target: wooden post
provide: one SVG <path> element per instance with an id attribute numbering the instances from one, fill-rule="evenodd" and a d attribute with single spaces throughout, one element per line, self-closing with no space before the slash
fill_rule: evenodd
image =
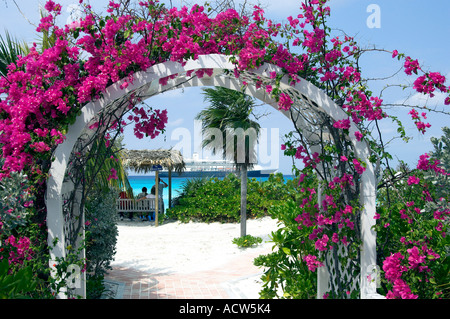
<path id="1" fill-rule="evenodd" d="M 247 168 L 245 165 L 241 165 L 240 169 L 241 185 L 241 193 L 240 214 L 240 236 L 242 237 L 246 236 L 246 231 L 247 209 Z"/>
<path id="2" fill-rule="evenodd" d="M 168 205 L 169 209 L 171 207 L 172 193 L 172 182 L 171 180 L 172 170 L 170 167 L 168 170 L 169 185 L 168 196 Z"/>
<path id="3" fill-rule="evenodd" d="M 159 172 L 157 169 L 155 172 L 155 225 L 157 228 L 158 224 L 158 220 L 159 206 Z"/>

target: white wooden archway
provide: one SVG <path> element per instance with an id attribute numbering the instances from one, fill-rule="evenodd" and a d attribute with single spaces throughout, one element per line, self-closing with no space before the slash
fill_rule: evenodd
<path id="1" fill-rule="evenodd" d="M 278 110 L 277 102 L 266 93 L 264 87 L 259 88 L 255 85 L 256 81 L 271 82 L 270 73 L 274 71 L 280 74 L 281 70 L 277 67 L 267 63 L 257 69 L 244 72 L 237 78 L 233 75 L 234 66 L 225 55 L 212 54 L 201 56 L 196 60 L 191 60 L 183 65 L 175 62 L 166 62 L 151 67 L 145 71 L 137 72 L 134 76 L 134 81 L 124 90 L 120 88 L 123 81 L 119 81 L 108 88 L 101 99 L 95 100 L 84 106 L 75 123 L 69 127 L 65 141 L 56 148 L 53 162 L 50 169 L 46 195 L 48 234 L 48 242 L 51 247 L 56 238 L 58 243 L 51 250 L 50 266 L 58 257 L 63 259 L 66 255 L 65 234 L 65 224 L 63 210 L 64 193 L 71 191 L 70 186 L 65 180 L 70 157 L 77 141 L 83 134 L 89 134 L 89 127 L 95 120 L 96 114 L 123 98 L 137 92 L 145 98 L 150 97 L 172 88 L 211 86 L 219 86 L 241 91 L 244 81 L 248 83 L 245 93 L 273 107 Z M 363 208 L 361 215 L 361 233 L 362 244 L 361 251 L 360 298 L 378 298 L 375 285 L 367 280 L 368 275 L 374 276 L 373 271 L 376 266 L 376 235 L 372 228 L 375 223 L 375 177 L 373 168 L 368 159 L 369 155 L 369 148 L 365 140 L 357 141 L 354 134 L 358 130 L 352 123 L 349 136 L 356 152 L 356 156 L 368 164 L 362 176 L 361 183 L 360 201 Z M 313 145 L 318 138 L 317 131 L 311 125 L 311 121 L 304 121 L 309 115 L 314 118 L 314 112 L 322 112 L 337 121 L 348 118 L 347 114 L 322 91 L 304 79 L 294 85 L 290 84 L 286 75 L 281 81 L 281 89 L 290 94 L 295 102 L 300 105 L 302 116 L 288 111 L 280 111 L 288 117 L 295 120 L 297 126 L 301 128 L 308 141 Z M 318 299 L 328 290 L 328 274 L 322 270 L 318 273 Z M 189 73 L 205 69 L 213 70 L 211 77 L 205 74 L 202 78 L 189 76 Z M 77 295 L 86 296 L 85 281 L 82 275 L 81 286 L 77 290 Z M 159 80 L 170 76 L 174 77 L 166 85 L 162 86 Z M 64 299 L 64 293 L 59 296 Z"/>

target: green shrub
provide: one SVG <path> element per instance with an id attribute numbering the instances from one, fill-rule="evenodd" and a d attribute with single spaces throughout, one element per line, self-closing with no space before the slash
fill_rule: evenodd
<path id="1" fill-rule="evenodd" d="M 290 199 L 280 205 L 275 206 L 270 209 L 271 216 L 279 221 L 279 228 L 271 234 L 271 238 L 274 244 L 273 252 L 266 255 L 261 255 L 254 259 L 254 264 L 259 267 L 264 267 L 264 273 L 261 278 L 263 282 L 263 288 L 260 292 L 260 298 L 265 299 L 272 299 L 276 298 L 289 299 L 312 299 L 316 298 L 317 284 L 317 273 L 309 270 L 303 258 L 314 251 L 314 247 L 309 241 L 305 240 L 309 234 L 305 229 L 299 229 L 296 219 L 300 212 L 299 206 L 294 200 Z"/>
<path id="2" fill-rule="evenodd" d="M 177 219 L 183 222 L 187 222 L 192 220 L 206 222 L 240 222 L 240 179 L 234 175 L 231 174 L 222 179 L 214 178 L 191 179 L 185 182 L 181 195 L 175 199 L 176 206 L 168 209 L 166 213 L 167 217 Z M 266 216 L 269 208 L 289 198 L 295 197 L 296 187 L 296 183 L 291 181 L 285 181 L 282 174 L 271 175 L 267 181 L 261 182 L 253 178 L 248 180 L 247 191 L 247 218 L 254 218 Z"/>
<path id="3" fill-rule="evenodd" d="M 9 177 L 4 177 L 0 182 L 0 299 L 9 298 L 33 298 L 38 299 L 53 298 L 50 286 L 48 261 L 49 257 L 47 243 L 47 229 L 42 217 L 39 217 L 35 208 L 32 204 L 36 197 L 33 193 L 32 183 L 23 172 L 12 172 Z M 0 166 L 4 162 L 0 160 Z"/>
<path id="4" fill-rule="evenodd" d="M 15 272 L 10 273 L 10 269 L 9 265 L 8 260 L 4 259 L 0 264 L 0 299 L 15 299 L 30 298 L 30 293 L 34 291 L 38 285 L 36 277 L 33 275 L 31 267 L 26 267 L 22 268 Z"/>
<path id="5" fill-rule="evenodd" d="M 93 275 L 95 276 L 90 276 L 86 283 L 87 299 L 100 299 L 105 290 L 104 280 L 104 276 L 102 275 Z"/>
<path id="6" fill-rule="evenodd" d="M 239 247 L 249 247 L 260 244 L 262 242 L 262 238 L 249 235 L 244 235 L 246 236 L 238 237 L 233 239 L 232 243 L 237 245 Z"/>
<path id="7" fill-rule="evenodd" d="M 9 177 L 5 177 L 0 182 L 0 219 L 3 224 L 3 232 L 7 235 L 11 234 L 15 227 L 26 225 L 28 216 L 29 216 L 31 210 L 29 206 L 36 199 L 31 193 L 28 186 L 29 182 L 25 174 L 17 172 L 12 172 Z"/>
<path id="8" fill-rule="evenodd" d="M 86 203 L 85 209 L 86 229 L 86 251 L 87 265 L 86 269 L 87 273 L 87 287 L 92 289 L 88 293 L 88 297 L 92 299 L 99 298 L 102 292 L 101 285 L 99 285 L 107 271 L 111 268 L 110 264 L 113 259 L 116 252 L 116 247 L 118 232 L 117 224 L 118 218 L 116 211 L 116 201 L 118 197 L 118 191 L 113 189 L 96 189 L 90 195 Z"/>
<path id="9" fill-rule="evenodd" d="M 450 261 L 449 257 L 450 251 L 450 237 L 445 233 L 448 226 L 450 208 L 448 190 L 441 185 L 435 183 L 436 178 L 415 169 L 413 175 L 421 180 L 418 184 L 408 185 L 406 177 L 395 182 L 395 187 L 384 187 L 378 189 L 377 200 L 377 223 L 375 227 L 377 234 L 377 253 L 378 265 L 384 275 L 388 266 L 388 260 L 393 254 L 402 255 L 399 274 L 399 278 L 407 284 L 412 294 L 416 295 L 419 299 L 450 298 Z M 383 275 L 380 283 L 379 292 L 383 295 L 387 295 L 392 291 L 395 284 Z M 438 198 L 435 194 L 446 195 L 435 200 L 431 198 Z M 417 261 L 417 266 L 413 263 Z"/>

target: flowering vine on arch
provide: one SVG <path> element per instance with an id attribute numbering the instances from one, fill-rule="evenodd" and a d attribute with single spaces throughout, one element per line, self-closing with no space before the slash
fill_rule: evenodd
<path id="1" fill-rule="evenodd" d="M 61 6 L 48 0 L 45 7 L 49 14 L 41 20 L 38 30 L 51 32 L 55 39 L 53 46 L 39 54 L 35 45 L 30 53 L 9 66 L 7 76 L 0 79 L 0 94 L 7 96 L 0 101 L 0 124 L 3 165 L 0 178 L 4 178 L 16 171 L 26 171 L 37 195 L 43 195 L 53 152 L 64 140 L 67 130 L 87 103 L 101 98 L 107 87 L 122 79 L 121 89 L 126 89 L 133 81 L 135 73 L 167 61 L 179 62 L 183 65 L 190 59 L 196 60 L 200 55 L 223 54 L 231 56 L 236 78 L 243 72 L 271 62 L 284 72 L 271 74 L 272 83 L 256 83 L 277 101 L 280 109 L 288 112 L 296 106 L 294 97 L 280 87 L 281 79 L 286 76 L 293 85 L 303 78 L 319 87 L 346 112 L 348 118 L 334 121 L 324 113 L 320 118 L 322 138 L 318 139 L 315 148 L 305 142 L 300 130 L 300 140 L 285 143 L 286 153 L 302 161 L 305 168 L 300 173 L 300 183 L 306 182 L 313 172 L 319 175 L 322 184 L 319 200 L 312 189 L 304 190 L 312 194 L 311 200 L 301 204 L 302 213 L 298 217 L 299 226 L 311 227 L 311 238 L 318 253 L 304 257 L 311 270 L 330 262 L 326 255 L 339 254 L 350 257 L 344 262 L 344 266 L 359 257 L 360 237 L 360 180 L 368 164 L 356 156 L 351 140 L 355 138 L 359 141 L 366 139 L 373 146 L 371 158 L 374 162 L 384 158 L 385 154 L 370 138 L 370 133 L 363 126 L 368 121 L 379 121 L 388 116 L 382 109 L 382 100 L 370 94 L 362 84 L 360 69 L 355 65 L 361 51 L 352 37 L 330 38 L 330 30 L 323 24 L 330 12 L 325 0 L 312 0 L 301 3 L 302 14 L 288 18 L 288 24 L 276 23 L 266 18 L 262 9 L 255 7 L 251 17 L 241 16 L 232 8 L 210 18 L 202 6 L 167 9 L 156 1 L 140 1 L 132 14 L 124 14 L 119 3 L 110 0 L 107 17 L 97 16 L 86 4 L 83 18 L 61 28 L 55 24 L 55 19 L 61 12 Z M 167 122 L 167 112 L 140 106 L 134 100 L 129 106 L 129 115 L 124 119 L 120 116 L 107 127 L 113 130 L 129 124 L 135 125 L 134 132 L 138 138 L 158 136 Z M 424 73 L 414 81 L 414 89 L 432 96 L 436 90 L 449 94 L 450 88 L 444 85 L 445 79 L 438 73 Z M 392 58 L 404 59 L 405 74 L 411 75 L 422 71 L 417 61 L 393 50 Z M 344 297 L 339 291 L 357 291 L 352 280 L 342 280 L 340 275 L 329 293 L 337 297 Z M 422 122 L 426 115 L 413 110 L 409 113 L 420 131 L 424 132 L 430 124 Z M 38 213 L 45 214 L 45 202 L 37 200 L 34 205 Z M 278 35 L 287 36 L 290 47 L 277 42 Z M 197 76 L 210 75 L 211 70 L 198 70 Z M 300 53 L 292 53 L 290 46 L 297 48 Z M 170 78 L 159 81 L 163 86 Z M 450 96 L 444 103 L 450 104 Z"/>

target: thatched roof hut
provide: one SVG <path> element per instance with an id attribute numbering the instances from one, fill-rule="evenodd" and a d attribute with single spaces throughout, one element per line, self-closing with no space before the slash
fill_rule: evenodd
<path id="1" fill-rule="evenodd" d="M 171 149 L 141 150 L 131 150 L 123 149 L 122 152 L 122 157 L 124 166 L 134 170 L 138 173 L 146 173 L 151 171 L 154 165 L 160 165 L 170 171 L 174 171 L 181 173 L 185 168 L 185 164 L 182 155 L 180 151 Z"/>
<path id="2" fill-rule="evenodd" d="M 171 207 L 172 197 L 172 191 L 171 172 L 174 171 L 180 173 L 185 169 L 185 164 L 182 155 L 180 151 L 171 149 L 141 150 L 131 150 L 123 149 L 121 153 L 123 164 L 125 168 L 132 169 L 138 173 L 146 173 L 153 171 L 154 165 L 159 165 L 168 170 L 169 176 L 169 207 Z M 155 185 L 158 184 L 159 177 L 158 174 L 158 169 L 155 172 Z M 158 214 L 155 214 L 155 226 L 158 226 Z M 159 211 L 158 204 L 159 200 L 155 202 L 156 207 L 154 211 Z M 157 198 L 159 194 L 156 192 Z"/>

